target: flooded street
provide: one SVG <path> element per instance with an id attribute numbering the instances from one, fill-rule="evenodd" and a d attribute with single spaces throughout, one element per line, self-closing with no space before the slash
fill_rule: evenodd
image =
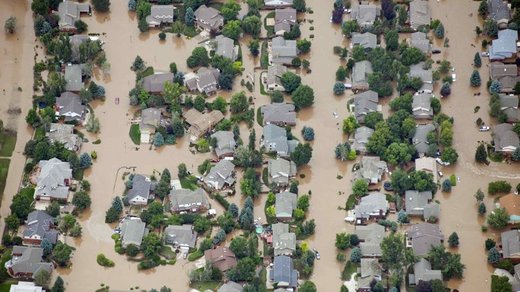
<path id="1" fill-rule="evenodd" d="M 84 231 L 81 240 L 67 239 L 67 243 L 75 247 L 71 270 L 58 270 L 70 291 L 94 291 L 104 284 L 115 290 L 126 290 L 137 287 L 144 289 L 159 288 L 164 285 L 178 291 L 188 291 L 188 274 L 194 265 L 180 258 L 174 266 L 161 266 L 145 272 L 138 272 L 137 265 L 114 251 L 111 227 L 104 223 L 105 213 L 114 197 L 122 194 L 124 187 L 121 177 L 126 167 L 136 167 L 136 173 L 149 174 L 169 168 L 174 177 L 177 173 L 177 165 L 184 162 L 193 172 L 210 154 L 193 155 L 189 152 L 187 139 L 183 139 L 173 146 L 167 146 L 158 151 L 150 149 L 149 145 L 134 146 L 128 134 L 133 110 L 128 103 L 128 93 L 135 83 L 135 74 L 129 69 L 137 54 L 157 72 L 168 71 L 170 62 L 176 62 L 180 71 L 190 72 L 185 61 L 201 40 L 198 36 L 190 40 L 168 34 L 165 42 L 160 42 L 157 29 L 145 34 L 138 33 L 136 16 L 127 12 L 127 0 L 111 1 L 111 13 L 81 18 L 88 24 L 90 33 L 100 33 L 111 69 L 110 76 L 95 74 L 95 82 L 106 87 L 107 97 L 105 102 L 93 104 L 94 111 L 101 123 L 101 132 L 94 136 L 89 134 L 89 141 L 101 139 L 101 145 L 83 144 L 83 152 L 97 151 L 98 158 L 85 178 L 91 182 L 92 209 L 79 218 Z M 520 181 L 519 166 L 493 163 L 488 166 L 474 164 L 474 153 L 478 141 L 491 139 L 489 132 L 479 132 L 474 121 L 479 117 L 489 124 L 488 101 L 485 85 L 475 90 L 469 86 L 469 81 L 474 53 L 480 49 L 481 39 L 477 39 L 473 29 L 480 24 L 477 12 L 478 2 L 467 0 L 429 1 L 433 19 L 441 19 L 446 29 L 446 35 L 450 40 L 450 47 L 438 55 L 434 55 L 434 60 L 448 59 L 456 69 L 458 80 L 453 84 L 451 96 L 442 101 L 442 111 L 455 118 L 454 133 L 454 146 L 459 154 L 458 165 L 442 169 L 446 177 L 455 173 L 461 180 L 449 195 L 438 192 L 435 199 L 440 200 L 442 213 L 440 221 L 441 229 L 446 237 L 454 231 L 458 233 L 461 244 L 458 250 L 466 267 L 463 280 L 449 281 L 449 287 L 465 291 L 489 291 L 489 274 L 483 242 L 488 237 L 497 237 L 492 232 L 482 233 L 480 227 L 484 222 L 479 219 L 473 195 L 479 187 L 486 191 L 488 181 L 503 179 L 510 181 L 514 187 Z M 353 226 L 344 222 L 345 212 L 337 208 L 343 208 L 351 190 L 352 162 L 338 162 L 334 156 L 334 147 L 345 140 L 341 131 L 341 121 L 349 115 L 346 104 L 352 93 L 337 97 L 332 92 L 336 70 L 341 63 L 338 56 L 333 54 L 333 45 L 347 45 L 339 27 L 329 22 L 333 1 L 307 0 L 307 5 L 314 10 L 301 25 L 302 37 L 309 39 L 313 35 L 311 52 L 304 58 L 309 59 L 312 73 L 301 74 L 303 83 L 313 87 L 315 94 L 315 103 L 313 107 L 300 112 L 293 133 L 299 137 L 301 128 L 306 125 L 315 129 L 316 139 L 312 144 L 314 151 L 310 164 L 299 170 L 300 194 L 313 191 L 308 219 L 316 219 L 316 234 L 306 241 L 321 252 L 321 260 L 317 261 L 311 280 L 315 283 L 319 291 L 338 291 L 342 282 L 340 276 L 343 265 L 336 262 L 335 234 L 341 232 L 353 233 Z M 18 187 L 25 160 L 22 154 L 24 145 L 32 136 L 23 119 L 31 105 L 32 85 L 32 70 L 35 44 L 30 5 L 24 1 L 0 0 L 0 21 L 14 14 L 18 20 L 18 29 L 15 35 L 0 34 L 0 69 L 0 117 L 10 129 L 18 129 L 18 140 L 10 168 L 7 186 L 2 201 L 0 215 L 4 217 L 9 214 L 9 204 Z M 252 69 L 259 64 L 259 58 L 250 58 L 246 37 L 242 42 L 244 73 L 235 80 L 235 91 L 245 90 L 238 83 L 252 74 L 256 81 L 253 95 L 256 108 L 269 102 L 269 97 L 260 93 L 259 83 L 260 71 Z M 115 262 L 114 268 L 103 268 L 96 263 L 96 255 L 102 253 Z M 266 195 L 255 201 L 255 217 L 265 217 L 263 211 Z M 488 77 L 487 59 L 483 59 L 483 66 L 479 70 L 484 84 Z M 244 124 L 240 126 L 243 141 L 247 143 L 248 131 Z M 230 201 L 242 206 L 243 198 L 239 192 Z M 7 113 L 10 108 L 21 108 L 22 113 L 18 116 Z M 255 122 L 257 141 L 263 129 Z M 492 208 L 492 198 L 485 198 L 488 210 Z M 477 104 L 481 108 L 477 114 L 472 111 Z M 218 93 L 229 100 L 230 93 Z M 472 94 L 479 91 L 484 93 L 477 97 Z M 118 104 L 114 102 L 116 96 L 122 101 Z M 333 111 L 340 117 L 334 118 Z M 434 43 L 441 48 L 442 43 Z M 440 86 L 436 86 L 437 96 Z"/>

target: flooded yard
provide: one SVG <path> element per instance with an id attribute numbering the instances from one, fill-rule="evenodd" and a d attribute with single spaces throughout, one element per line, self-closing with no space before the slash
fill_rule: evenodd
<path id="1" fill-rule="evenodd" d="M 197 37 L 190 40 L 169 34 L 164 42 L 160 42 L 157 29 L 140 35 L 135 16 L 127 11 L 126 0 L 111 1 L 111 14 L 96 14 L 82 19 L 88 24 L 90 33 L 100 33 L 111 69 L 110 75 L 96 74 L 95 82 L 106 87 L 107 97 L 105 102 L 92 105 L 101 123 L 101 133 L 89 136 L 90 141 L 101 139 L 101 145 L 84 144 L 83 152 L 96 151 L 99 157 L 85 177 L 91 182 L 92 207 L 79 218 L 84 232 L 81 239 L 66 238 L 67 243 L 76 248 L 72 261 L 72 269 L 58 269 L 69 291 L 94 291 L 104 284 L 115 290 L 126 290 L 137 287 L 144 289 L 158 288 L 165 285 L 176 291 L 188 291 L 188 274 L 194 265 L 180 258 L 174 266 L 161 266 L 145 272 L 137 271 L 137 265 L 115 252 L 111 226 L 104 223 L 105 213 L 114 197 L 122 194 L 124 187 L 121 177 L 124 167 L 136 167 L 136 173 L 149 174 L 169 168 L 174 177 L 177 173 L 177 165 L 184 162 L 192 172 L 210 155 L 190 154 L 186 138 L 158 151 L 150 149 L 149 145 L 134 146 L 128 134 L 134 110 L 128 104 L 128 93 L 135 83 L 135 74 L 129 69 L 137 54 L 157 71 L 168 71 L 170 62 L 176 62 L 180 71 L 189 72 L 185 60 L 204 38 Z M 467 0 L 429 1 L 433 19 L 441 19 L 446 29 L 446 35 L 450 40 L 450 47 L 438 55 L 434 55 L 434 60 L 448 59 L 456 69 L 458 80 L 453 84 L 451 96 L 442 101 L 442 112 L 454 117 L 454 146 L 460 155 L 457 165 L 442 169 L 446 176 L 456 174 L 460 179 L 451 194 L 438 193 L 435 198 L 441 202 L 441 228 L 445 236 L 457 231 L 461 244 L 458 250 L 466 267 L 463 280 L 451 280 L 448 287 L 466 291 L 488 291 L 490 270 L 487 266 L 484 241 L 487 237 L 497 237 L 492 232 L 482 233 L 480 226 L 485 223 L 479 219 L 473 195 L 478 188 L 486 189 L 489 181 L 504 179 L 515 185 L 520 181 L 519 166 L 493 163 L 488 166 L 475 164 L 474 153 L 478 141 L 490 141 L 490 133 L 478 131 L 475 121 L 478 117 L 489 123 L 487 94 L 475 97 L 474 92 L 486 92 L 485 86 L 475 89 L 469 85 L 473 56 L 480 48 L 481 39 L 476 38 L 473 28 L 481 22 L 477 17 L 478 2 Z M 299 137 L 302 126 L 314 127 L 316 139 L 312 144 L 314 151 L 310 164 L 299 170 L 300 193 L 313 192 L 308 218 L 316 220 L 316 233 L 308 239 L 309 245 L 320 250 L 321 260 L 317 261 L 311 280 L 317 285 L 318 291 L 338 291 L 341 284 L 340 272 L 343 267 L 336 261 L 335 234 L 341 232 L 353 233 L 353 226 L 344 222 L 345 213 L 342 209 L 351 190 L 352 162 L 338 162 L 334 156 L 334 147 L 345 140 L 341 130 L 341 121 L 349 115 L 346 104 L 351 95 L 350 91 L 338 97 L 332 93 L 336 70 L 341 63 L 333 51 L 334 45 L 347 45 L 339 27 L 329 22 L 333 1 L 324 5 L 322 0 L 306 0 L 315 13 L 308 13 L 301 27 L 302 37 L 309 39 L 313 35 L 311 52 L 304 58 L 310 59 L 311 74 L 302 74 L 302 81 L 315 90 L 315 105 L 298 113 L 298 123 L 292 132 Z M 18 139 L 1 208 L 2 218 L 9 214 L 9 203 L 18 186 L 25 159 L 22 154 L 24 144 L 32 136 L 23 119 L 31 105 L 32 71 L 35 46 L 30 5 L 24 1 L 0 0 L 0 21 L 13 14 L 18 18 L 19 28 L 14 36 L 0 33 L 0 69 L 0 117 L 10 127 L 18 130 Z M 260 70 L 255 70 L 260 58 L 250 58 L 246 38 L 242 42 L 244 72 L 235 82 L 235 91 L 246 90 L 237 83 L 253 75 L 256 81 L 253 95 L 256 108 L 270 102 L 269 97 L 260 93 Z M 114 268 L 103 268 L 96 263 L 96 256 L 101 252 L 116 263 Z M 255 217 L 265 217 L 263 211 L 266 195 L 255 201 Z M 488 79 L 487 60 L 483 60 L 483 67 L 479 70 L 483 81 Z M 18 118 L 8 114 L 7 109 L 22 108 L 22 113 Z M 244 200 L 239 191 L 230 201 L 242 205 Z M 247 142 L 248 128 L 240 125 L 242 139 Z M 261 136 L 262 128 L 254 122 L 257 138 Z M 488 210 L 492 207 L 492 198 L 486 198 Z M 481 106 L 478 113 L 473 112 L 474 106 Z M 232 93 L 219 93 L 228 99 Z M 117 105 L 114 98 L 120 98 L 121 102 Z"/>

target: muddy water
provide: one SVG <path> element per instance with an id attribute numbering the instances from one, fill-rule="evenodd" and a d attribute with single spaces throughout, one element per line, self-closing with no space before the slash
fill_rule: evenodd
<path id="1" fill-rule="evenodd" d="M 192 170 L 210 155 L 194 155 L 188 152 L 188 143 L 182 140 L 176 145 L 156 151 L 142 145 L 137 151 L 127 135 L 132 109 L 124 102 L 135 81 L 135 75 L 128 69 L 137 54 L 158 71 L 167 71 L 170 62 L 175 61 L 180 71 L 187 71 L 185 61 L 200 39 L 177 38 L 169 34 L 165 42 L 159 42 L 157 31 L 139 35 L 134 16 L 127 13 L 126 1 L 112 1 L 112 14 L 98 14 L 84 18 L 91 32 L 102 33 L 108 59 L 111 64 L 110 76 L 96 75 L 97 81 L 107 89 L 107 102 L 93 105 L 101 122 L 100 145 L 85 144 L 84 151 L 96 150 L 99 157 L 91 172 L 86 175 L 92 183 L 92 209 L 80 218 L 84 233 L 81 240 L 66 239 L 68 243 L 76 247 L 72 269 L 59 271 L 71 291 L 93 291 L 103 283 L 114 289 L 125 290 L 138 286 L 144 289 L 156 288 L 165 284 L 175 291 L 187 291 L 187 274 L 193 266 L 180 259 L 175 266 L 163 266 L 147 272 L 137 272 L 137 266 L 114 252 L 110 226 L 104 223 L 104 214 L 114 196 L 121 194 L 123 187 L 121 176 L 124 166 L 137 166 L 136 172 L 150 174 L 168 167 L 175 176 L 177 164 L 183 162 Z M 352 232 L 353 227 L 343 222 L 344 212 L 336 209 L 346 201 L 346 196 L 337 193 L 350 191 L 351 164 L 337 162 L 333 155 L 334 146 L 344 139 L 337 124 L 348 114 L 345 104 L 349 96 L 334 97 L 331 90 L 339 60 L 332 52 L 332 46 L 344 43 L 340 28 L 329 24 L 330 7 L 325 7 L 317 0 L 307 2 L 314 10 L 302 27 L 302 35 L 308 38 L 312 32 L 315 36 L 309 57 L 311 64 L 312 74 L 302 74 L 303 81 L 315 89 L 315 106 L 299 113 L 299 123 L 292 132 L 298 135 L 302 126 L 312 126 L 316 132 L 313 157 L 310 164 L 300 170 L 300 193 L 312 191 L 312 202 L 308 218 L 316 218 L 317 232 L 308 242 L 322 253 L 312 277 L 319 291 L 337 291 L 341 283 L 339 276 L 341 267 L 336 263 L 334 243 L 336 232 Z M 451 47 L 443 53 L 457 69 L 458 80 L 452 88 L 452 96 L 443 103 L 443 111 L 455 117 L 455 145 L 460 155 L 458 166 L 442 170 L 447 174 L 455 173 L 462 178 L 451 195 L 437 195 L 442 205 L 441 227 L 446 235 L 456 230 L 461 240 L 459 251 L 467 268 L 464 281 L 451 281 L 450 286 L 465 291 L 489 291 L 487 280 L 489 275 L 482 246 L 486 236 L 481 233 L 472 195 L 478 187 L 484 188 L 488 181 L 502 178 L 515 182 L 519 167 L 495 164 L 485 167 L 473 164 L 473 155 L 477 140 L 490 140 L 489 133 L 478 133 L 474 123 L 478 116 L 488 122 L 487 96 L 473 97 L 474 90 L 469 87 L 470 66 L 475 50 L 470 44 L 478 45 L 472 32 L 478 21 L 476 16 L 461 15 L 460 11 L 476 11 L 478 2 L 466 1 L 454 1 L 430 2 L 434 17 L 442 20 L 446 28 Z M 2 68 L 12 68 L 9 75 L 0 72 L 0 89 L 6 88 L 6 95 L 0 99 L 0 117 L 7 121 L 5 109 L 18 103 L 25 113 L 30 105 L 30 98 L 15 98 L 18 85 L 28 94 L 32 85 L 33 41 L 32 22 L 27 3 L 0 0 L 0 20 L 7 18 L 9 13 L 16 14 L 21 26 L 15 38 L 0 36 L 0 53 L 16 57 L 16 64 L 13 58 L 0 58 Z M 12 125 L 19 130 L 19 138 L 2 207 L 2 217 L 8 213 L 8 203 L 18 184 L 23 165 L 22 147 L 30 135 L 21 119 Z M 251 73 L 257 82 L 254 95 L 256 107 L 269 102 L 269 98 L 259 93 L 259 71 L 252 70 L 259 60 L 248 57 L 247 45 L 243 42 L 244 68 L 243 80 Z M 97 265 L 95 258 L 98 253 L 103 253 L 117 264 L 114 268 L 106 269 Z M 264 217 L 262 212 L 265 198 L 255 201 L 255 216 Z M 242 139 L 247 143 L 247 128 L 241 125 Z M 243 198 L 238 194 L 230 200 L 242 205 Z M 487 79 L 487 69 L 483 66 L 480 71 L 483 80 Z M 475 105 L 481 105 L 479 114 L 472 114 Z M 254 123 L 258 139 L 261 134 L 261 127 Z M 120 97 L 122 101 L 118 106 L 114 103 L 114 97 Z M 332 112 L 337 112 L 341 118 L 334 119 Z M 337 174 L 344 176 L 341 180 L 336 179 Z"/>

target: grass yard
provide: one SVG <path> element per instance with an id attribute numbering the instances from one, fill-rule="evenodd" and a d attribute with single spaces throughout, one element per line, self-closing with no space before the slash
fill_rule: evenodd
<path id="1" fill-rule="evenodd" d="M 173 251 L 172 250 L 170 246 L 163 246 L 159 252 L 159 254 L 163 257 L 167 259 L 172 259 L 176 258 L 176 253 Z"/>
<path id="2" fill-rule="evenodd" d="M 3 133 L 1 134 L 0 134 L 3 141 L 1 144 L 0 151 L 0 157 L 9 157 L 13 154 L 12 153 L 14 150 L 16 142 L 17 139 L 16 134 L 11 134 Z"/>
<path id="3" fill-rule="evenodd" d="M 186 189 L 195 190 L 199 187 L 197 183 L 197 178 L 194 176 L 189 176 L 187 177 L 180 180 L 180 181 L 182 188 Z"/>
<path id="4" fill-rule="evenodd" d="M 198 33 L 194 26 L 186 26 L 183 32 L 183 34 L 187 37 L 192 38 L 199 34 Z"/>
<path id="5" fill-rule="evenodd" d="M 351 262 L 352 261 L 347 261 L 345 265 L 341 275 L 341 279 L 345 281 L 349 280 L 352 274 L 356 273 L 357 269 L 357 265 Z"/>
<path id="6" fill-rule="evenodd" d="M 139 125 L 137 124 L 132 124 L 130 128 L 129 135 L 132 141 L 135 145 L 140 145 L 140 134 Z"/>
<path id="7" fill-rule="evenodd" d="M 199 282 L 193 283 L 190 285 L 191 287 L 200 291 L 205 291 L 209 290 L 212 291 L 216 291 L 217 287 L 221 284 L 220 283 L 215 281 L 212 281 L 208 282 Z"/>
<path id="8" fill-rule="evenodd" d="M 0 159 L 0 195 L 4 193 L 3 192 L 5 188 L 8 172 L 10 161 L 9 159 Z"/>

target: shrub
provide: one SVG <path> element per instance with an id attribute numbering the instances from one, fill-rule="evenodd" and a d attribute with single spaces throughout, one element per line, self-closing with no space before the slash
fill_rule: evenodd
<path id="1" fill-rule="evenodd" d="M 451 192 L 452 186 L 451 181 L 449 179 L 445 179 L 442 183 L 442 191 L 445 192 Z"/>
<path id="2" fill-rule="evenodd" d="M 474 58 L 474 65 L 475 67 L 480 68 L 482 64 L 481 57 L 480 58 L 480 53 L 478 52 L 476 52 Z"/>
<path id="3" fill-rule="evenodd" d="M 305 141 L 313 141 L 314 139 L 315 133 L 313 129 L 314 128 L 304 126 L 302 129 L 302 135 Z"/>
<path id="4" fill-rule="evenodd" d="M 343 83 L 341 82 L 336 82 L 333 87 L 333 91 L 335 95 L 340 95 L 344 94 L 345 90 L 345 87 Z"/>
<path id="5" fill-rule="evenodd" d="M 160 37 L 158 38 L 162 41 L 164 41 L 166 38 L 166 33 L 161 31 L 158 36 Z"/>
<path id="6" fill-rule="evenodd" d="M 472 87 L 479 87 L 481 84 L 481 78 L 479 72 L 476 70 L 474 70 L 471 75 L 470 79 L 470 83 Z"/>
<path id="7" fill-rule="evenodd" d="M 106 257 L 104 254 L 98 254 L 96 259 L 98 264 L 105 267 L 111 267 L 115 266 L 115 263 L 111 260 L 107 258 Z"/>
<path id="8" fill-rule="evenodd" d="M 493 195 L 499 193 L 508 193 L 510 192 L 512 188 L 511 184 L 506 181 L 493 181 L 495 182 L 490 182 L 488 185 L 488 194 Z"/>
<path id="9" fill-rule="evenodd" d="M 5 21 L 4 28 L 7 33 L 11 33 L 11 34 L 15 32 L 16 28 L 16 17 L 11 16 Z"/>

